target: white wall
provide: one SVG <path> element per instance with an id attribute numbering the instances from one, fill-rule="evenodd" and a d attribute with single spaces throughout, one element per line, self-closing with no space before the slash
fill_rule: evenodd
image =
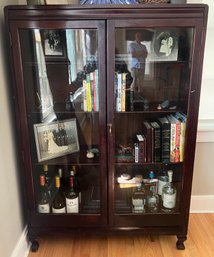
<path id="1" fill-rule="evenodd" d="M 0 119 L 0 159 L 0 170 L 1 174 L 0 183 L 1 207 L 0 216 L 0 246 L 1 244 L 0 256 L 5 257 L 10 257 L 23 231 L 25 224 L 24 217 L 24 213 L 22 213 L 22 205 L 18 173 L 17 174 L 18 166 L 16 158 L 16 147 L 14 135 L 14 121 L 11 112 L 12 103 L 11 102 L 11 97 L 8 89 L 11 83 L 9 79 L 8 70 L 8 58 L 6 55 L 4 35 L 3 8 L 5 5 L 12 4 L 17 4 L 17 0 L 1 0 L 0 3 L 1 8 L 0 15 L 0 20 L 1 24 L 0 31 L 1 38 L 0 43 L 0 108 L 1 112 Z"/>

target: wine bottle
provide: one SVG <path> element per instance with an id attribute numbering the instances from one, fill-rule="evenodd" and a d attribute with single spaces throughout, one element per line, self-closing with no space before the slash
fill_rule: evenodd
<path id="1" fill-rule="evenodd" d="M 40 175 L 40 193 L 38 199 L 38 212 L 41 213 L 50 213 L 50 196 L 48 191 L 45 185 L 45 177 L 44 175 Z"/>
<path id="2" fill-rule="evenodd" d="M 171 170 L 168 171 L 169 182 L 163 187 L 162 196 L 163 203 L 162 204 L 162 210 L 165 212 L 173 212 L 175 208 L 176 204 L 176 189 L 172 183 L 172 181 L 173 171 Z"/>
<path id="3" fill-rule="evenodd" d="M 70 181 L 70 177 L 73 177 L 73 181 L 74 187 L 75 192 L 77 192 L 79 196 L 79 202 L 81 202 L 81 190 L 79 181 L 76 174 L 77 174 L 76 169 L 75 165 L 74 167 L 73 165 L 72 168 L 70 171 L 70 175 L 69 179 Z M 67 181 L 69 182 L 68 184 L 71 182 Z"/>
<path id="4" fill-rule="evenodd" d="M 79 211 L 79 199 L 78 194 L 79 193 L 75 192 L 74 185 L 74 178 L 71 176 L 69 179 L 69 188 L 67 192 L 66 193 L 66 207 L 67 213 L 78 213 Z"/>
<path id="5" fill-rule="evenodd" d="M 48 169 L 48 165 L 44 164 L 46 165 L 43 165 L 43 170 L 45 178 L 45 187 L 46 187 L 48 191 L 50 196 L 51 196 L 51 179 L 49 175 Z"/>
<path id="6" fill-rule="evenodd" d="M 52 205 L 52 213 L 65 213 L 66 211 L 65 198 L 61 190 L 60 179 L 60 177 L 58 176 L 56 176 L 55 179 L 56 192 Z"/>

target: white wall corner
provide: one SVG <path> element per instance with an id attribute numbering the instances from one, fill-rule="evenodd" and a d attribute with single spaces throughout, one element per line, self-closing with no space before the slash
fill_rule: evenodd
<path id="1" fill-rule="evenodd" d="M 27 257 L 29 253 L 30 247 L 30 243 L 28 242 L 27 235 L 28 229 L 27 231 L 27 226 L 26 226 L 23 231 L 15 247 L 11 256 L 12 257 Z"/>
<path id="2" fill-rule="evenodd" d="M 214 213 L 214 195 L 193 195 L 191 196 L 190 213 Z"/>

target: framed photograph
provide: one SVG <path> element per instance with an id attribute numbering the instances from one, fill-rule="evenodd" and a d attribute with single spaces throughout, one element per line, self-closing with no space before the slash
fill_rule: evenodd
<path id="1" fill-rule="evenodd" d="M 151 44 L 151 48 L 150 61 L 177 61 L 178 57 L 178 38 L 177 31 L 171 30 L 156 30 L 154 33 L 153 38 Z"/>
<path id="2" fill-rule="evenodd" d="M 34 124 L 34 130 L 36 146 L 37 151 L 38 161 L 41 162 L 47 160 L 77 152 L 79 151 L 79 145 L 77 129 L 76 120 L 74 117 L 74 119 L 64 120 L 47 123 Z"/>
<path id="3" fill-rule="evenodd" d="M 65 57 L 65 32 L 64 30 L 48 29 L 46 30 L 42 30 L 42 41 L 44 52 L 45 57 L 49 58 L 53 57 L 58 58 L 56 57 L 61 58 Z"/>

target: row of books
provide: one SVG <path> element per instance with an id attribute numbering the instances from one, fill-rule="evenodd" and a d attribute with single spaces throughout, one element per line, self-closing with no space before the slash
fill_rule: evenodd
<path id="1" fill-rule="evenodd" d="M 86 74 L 86 78 L 87 79 L 83 80 L 83 110 L 86 112 L 99 111 L 99 95 L 98 76 L 98 69 L 94 70 L 96 71 L 89 73 L 91 74 Z"/>
<path id="2" fill-rule="evenodd" d="M 142 134 L 136 135 L 136 141 L 134 146 L 135 158 L 135 162 L 169 162 L 173 163 L 182 162 L 184 157 L 185 130 L 186 128 L 186 115 L 182 113 L 178 112 L 177 113 L 158 118 L 156 121 L 144 121 L 142 128 Z"/>

